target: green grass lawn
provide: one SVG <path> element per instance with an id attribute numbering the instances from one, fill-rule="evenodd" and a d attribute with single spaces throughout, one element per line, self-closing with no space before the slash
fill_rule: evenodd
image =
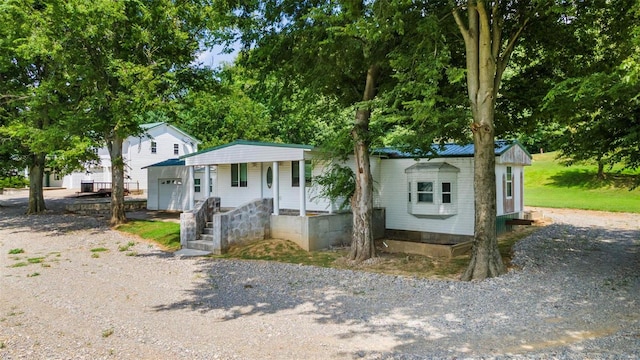
<path id="1" fill-rule="evenodd" d="M 178 223 L 157 221 L 137 220 L 131 220 L 127 223 L 119 226 L 117 230 L 137 235 L 145 239 L 151 240 L 157 243 L 167 251 L 176 251 L 180 249 L 180 226 Z"/>
<path id="2" fill-rule="evenodd" d="M 630 190 L 640 172 L 624 170 L 615 167 L 609 170 L 605 168 L 606 175 L 604 179 L 597 179 L 597 165 L 575 165 L 568 167 L 561 164 L 556 159 L 557 152 L 542 154 L 533 154 L 532 167 L 525 167 L 525 205 L 530 206 L 561 208 L 568 208 L 622 212 L 629 212 L 640 213 L 640 187 Z"/>

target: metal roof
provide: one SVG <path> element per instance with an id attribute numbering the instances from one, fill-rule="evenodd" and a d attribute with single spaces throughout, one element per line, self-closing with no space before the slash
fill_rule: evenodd
<path id="1" fill-rule="evenodd" d="M 175 158 L 173 159 L 168 159 L 158 163 L 152 164 L 141 168 L 143 169 L 151 167 L 175 166 L 183 166 L 185 165 L 185 161 L 180 159 Z"/>
<path id="2" fill-rule="evenodd" d="M 442 145 L 438 144 L 433 144 L 430 150 L 426 150 L 416 149 L 413 153 L 405 152 L 392 148 L 385 148 L 375 149 L 373 152 L 374 155 L 386 156 L 390 158 L 409 158 L 432 157 L 474 157 L 474 143 L 464 145 L 451 143 Z M 500 156 L 514 145 L 518 145 L 526 151 L 522 145 L 517 140 L 497 140 L 495 143 L 495 155 Z"/>

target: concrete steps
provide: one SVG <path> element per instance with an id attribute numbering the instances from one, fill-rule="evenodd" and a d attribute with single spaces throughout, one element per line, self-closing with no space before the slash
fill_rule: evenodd
<path id="1" fill-rule="evenodd" d="M 187 249 L 193 249 L 205 251 L 213 252 L 214 249 L 212 241 L 202 240 L 197 240 L 193 241 L 189 241 L 187 244 Z"/>
<path id="2" fill-rule="evenodd" d="M 212 226 L 213 226 L 212 222 L 207 222 L 205 228 L 204 228 L 199 240 L 191 241 L 187 242 L 186 249 L 192 249 L 210 252 L 214 252 L 213 239 L 213 231 Z"/>

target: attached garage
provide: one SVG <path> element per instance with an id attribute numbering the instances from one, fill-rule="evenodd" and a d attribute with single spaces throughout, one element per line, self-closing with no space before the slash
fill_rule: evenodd
<path id="1" fill-rule="evenodd" d="M 184 186 L 188 181 L 188 171 L 184 164 L 184 160 L 174 159 L 171 159 L 146 167 L 147 171 L 148 196 L 147 201 L 147 209 L 152 210 L 168 210 L 181 211 L 188 208 L 188 194 Z"/>
<path id="2" fill-rule="evenodd" d="M 184 160 L 176 159 L 170 159 L 165 161 L 145 167 L 147 171 L 147 182 L 148 186 L 147 201 L 147 209 L 152 210 L 159 210 L 182 211 L 189 208 L 189 170 L 184 164 Z M 201 167 L 195 169 L 194 178 L 192 182 L 194 189 L 194 200 L 197 201 L 203 200 L 205 191 L 203 187 L 205 183 L 204 178 L 204 169 Z M 210 175 L 213 179 L 209 182 L 215 181 L 215 169 L 213 169 Z"/>
<path id="3" fill-rule="evenodd" d="M 164 210 L 182 210 L 183 198 L 183 180 L 180 178 L 173 178 L 169 179 L 158 179 L 158 190 L 157 194 L 158 198 L 158 208 Z"/>

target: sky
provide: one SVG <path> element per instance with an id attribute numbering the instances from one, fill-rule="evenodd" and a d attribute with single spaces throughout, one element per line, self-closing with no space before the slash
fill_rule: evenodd
<path id="1" fill-rule="evenodd" d="M 196 63 L 201 63 L 205 66 L 213 68 L 217 68 L 223 63 L 232 63 L 235 59 L 238 53 L 237 50 L 230 54 L 222 53 L 222 46 L 216 46 L 212 49 L 201 52 L 196 61 Z"/>

